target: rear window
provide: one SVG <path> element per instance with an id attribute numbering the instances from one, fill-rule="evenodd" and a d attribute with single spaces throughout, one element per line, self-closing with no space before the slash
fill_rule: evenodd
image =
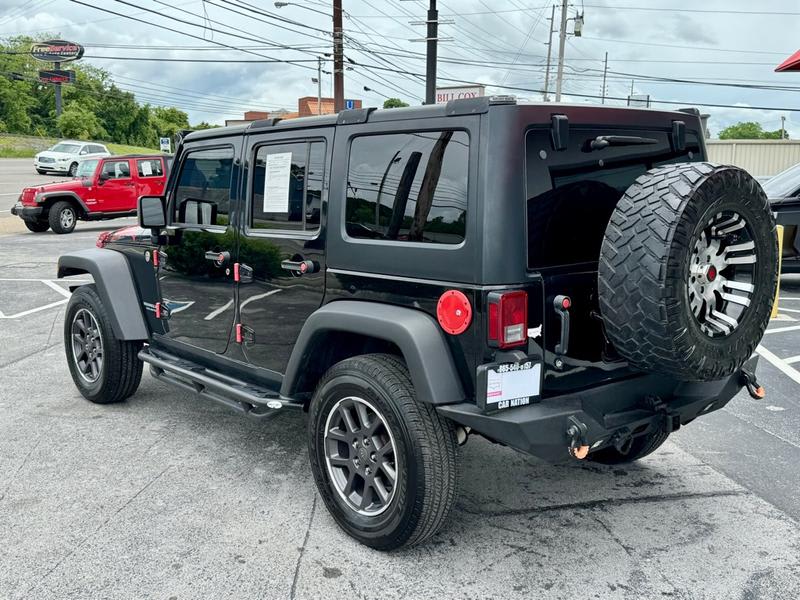
<path id="1" fill-rule="evenodd" d="M 528 267 L 532 269 L 597 262 L 606 226 L 617 203 L 628 187 L 641 175 L 653 168 L 672 163 L 702 160 L 702 152 L 697 138 L 687 134 L 687 148 L 678 154 L 671 149 L 668 132 L 661 131 L 605 130 L 584 130 L 575 127 L 570 133 L 570 146 L 565 152 L 552 152 L 548 130 L 531 130 L 526 137 Z M 601 135 L 620 135 L 641 137 L 656 140 L 650 144 L 613 146 L 590 152 L 588 142 Z"/>
<path id="2" fill-rule="evenodd" d="M 346 233 L 352 238 L 375 240 L 421 242 L 440 244 L 459 244 L 465 239 L 466 227 L 469 138 L 466 132 L 445 130 L 384 134 L 358 137 L 352 140 L 348 171 L 346 213 Z"/>
<path id="3" fill-rule="evenodd" d="M 141 159 L 136 161 L 137 166 L 137 170 L 139 177 L 159 177 L 164 175 L 161 159 Z"/>

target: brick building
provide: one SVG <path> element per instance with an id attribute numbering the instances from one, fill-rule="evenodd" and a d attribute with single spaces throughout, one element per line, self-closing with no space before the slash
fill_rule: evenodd
<path id="1" fill-rule="evenodd" d="M 298 98 L 298 110 L 292 112 L 284 110 L 272 111 L 270 112 L 253 110 L 245 112 L 242 119 L 230 119 L 225 121 L 226 125 L 244 124 L 252 121 L 271 118 L 289 119 L 293 118 L 313 116 L 320 114 L 334 114 L 334 99 L 327 97 L 321 98 L 321 106 L 316 95 Z M 353 100 L 353 108 L 362 108 L 362 100 Z"/>

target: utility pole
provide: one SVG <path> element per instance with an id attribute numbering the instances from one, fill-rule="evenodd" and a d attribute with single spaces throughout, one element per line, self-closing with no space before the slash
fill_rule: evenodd
<path id="1" fill-rule="evenodd" d="M 334 112 L 338 113 L 344 109 L 344 83 L 343 74 L 344 70 L 343 59 L 342 3 L 342 0 L 333 0 L 333 37 L 334 49 L 333 72 L 334 94 Z"/>
<path id="2" fill-rule="evenodd" d="M 430 0 L 427 15 L 426 68 L 426 91 L 425 104 L 435 104 L 437 69 L 437 52 L 438 30 L 438 12 L 436 4 L 436 0 Z"/>
<path id="3" fill-rule="evenodd" d="M 605 103 L 606 89 L 606 81 L 608 66 L 608 52 L 605 52 L 604 67 L 603 77 L 602 90 L 602 99 L 601 103 L 603 104 Z"/>
<path id="4" fill-rule="evenodd" d="M 782 115 L 780 118 L 781 120 L 780 138 L 781 140 L 785 139 L 785 119 L 786 117 Z"/>
<path id="5" fill-rule="evenodd" d="M 321 81 L 322 77 L 322 57 L 318 57 L 318 74 L 317 78 L 318 90 L 318 115 L 322 115 L 321 101 L 322 95 L 322 85 Z"/>
<path id="6" fill-rule="evenodd" d="M 545 76 L 543 100 L 545 102 L 549 102 L 549 88 L 550 68 L 551 60 L 552 40 L 555 12 L 556 6 L 552 5 L 549 34 L 547 46 L 548 47 L 547 54 L 547 60 Z"/>
<path id="7" fill-rule="evenodd" d="M 57 81 L 54 85 L 55 87 L 54 91 L 55 97 L 55 103 L 56 119 L 62 114 L 62 96 L 61 83 Z M 54 65 L 55 70 L 60 70 L 61 66 L 61 62 L 55 62 Z"/>
<path id="8" fill-rule="evenodd" d="M 559 36 L 559 58 L 557 71 L 556 92 L 556 103 L 561 101 L 563 74 L 565 47 L 567 32 L 567 20 L 568 0 L 562 0 L 561 15 L 561 20 Z"/>

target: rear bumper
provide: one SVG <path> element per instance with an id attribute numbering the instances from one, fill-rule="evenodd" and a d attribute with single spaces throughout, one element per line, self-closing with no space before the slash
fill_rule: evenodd
<path id="1" fill-rule="evenodd" d="M 41 216 L 43 209 L 41 206 L 29 206 L 18 203 L 11 208 L 11 214 L 21 217 L 23 220 L 34 221 L 38 220 Z"/>
<path id="2" fill-rule="evenodd" d="M 549 398 L 534 404 L 489 415 L 485 414 L 474 404 L 462 403 L 436 407 L 440 414 L 491 439 L 543 459 L 555 462 L 569 458 L 568 448 L 570 443 L 567 433 L 573 418 L 586 426 L 585 442 L 592 451 L 611 445 L 615 439 L 640 436 L 658 430 L 673 431 L 700 416 L 722 408 L 743 388 L 743 378 L 741 370 L 726 379 L 710 382 L 679 382 L 655 375 L 641 376 L 572 394 Z M 741 369 L 754 374 L 759 356 L 753 356 Z"/>

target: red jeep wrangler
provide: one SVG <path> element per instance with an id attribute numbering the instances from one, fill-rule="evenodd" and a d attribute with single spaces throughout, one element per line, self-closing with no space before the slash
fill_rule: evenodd
<path id="1" fill-rule="evenodd" d="M 11 213 L 22 218 L 30 232 L 43 232 L 50 228 L 56 233 L 60 234 L 73 232 L 77 220 L 102 220 L 136 215 L 137 197 L 162 194 L 171 157 L 164 155 L 130 155 L 88 159 L 79 163 L 75 179 L 65 182 L 56 182 L 40 186 L 24 188 L 16 205 L 12 208 Z"/>

